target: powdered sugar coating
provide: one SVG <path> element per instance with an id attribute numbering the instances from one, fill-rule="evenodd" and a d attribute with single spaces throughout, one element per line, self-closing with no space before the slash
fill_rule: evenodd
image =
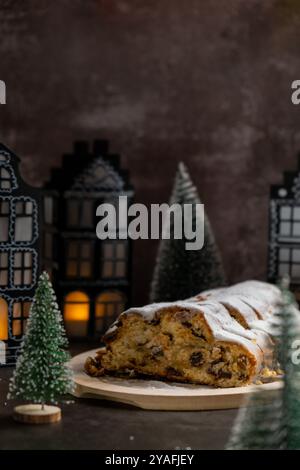
<path id="1" fill-rule="evenodd" d="M 279 288 L 274 285 L 259 281 L 251 280 L 236 284 L 227 288 L 222 288 L 207 290 L 198 294 L 203 298 L 215 297 L 221 295 L 240 295 L 251 298 L 262 304 L 275 306 L 280 304 L 281 300 L 281 293 Z"/>

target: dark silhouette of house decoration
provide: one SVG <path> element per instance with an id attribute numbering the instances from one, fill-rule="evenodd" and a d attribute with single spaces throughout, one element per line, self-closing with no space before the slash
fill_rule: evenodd
<path id="1" fill-rule="evenodd" d="M 109 154 L 107 141 L 96 141 L 91 152 L 86 142 L 75 143 L 73 154 L 64 156 L 62 168 L 53 170 L 51 179 L 45 188 L 44 197 L 45 222 L 43 230 L 43 268 L 47 270 L 51 276 L 63 311 L 67 335 L 74 338 L 98 338 L 103 332 L 130 302 L 131 245 L 129 240 L 99 240 L 96 235 L 96 208 L 103 203 L 112 203 L 118 205 L 119 196 L 127 196 L 129 204 L 133 196 L 133 190 L 129 183 L 128 173 L 120 169 L 120 159 L 118 155 Z"/>
<path id="2" fill-rule="evenodd" d="M 90 151 L 87 142 L 79 142 L 74 145 L 74 152 L 63 157 L 62 167 L 53 171 L 50 179 L 43 189 L 33 189 L 22 181 L 18 170 L 19 158 L 1 144 L 0 152 L 0 364 L 13 364 L 22 339 L 39 272 L 45 269 L 49 274 L 55 289 L 63 312 L 67 334 L 74 338 L 98 338 L 121 311 L 130 304 L 131 240 L 99 240 L 96 235 L 96 209 L 101 203 L 108 202 L 117 205 L 119 196 L 127 196 L 129 205 L 133 195 L 133 190 L 129 183 L 128 173 L 120 169 L 120 159 L 118 155 L 109 154 L 107 141 L 96 141 Z"/>
<path id="3" fill-rule="evenodd" d="M 18 351 L 33 298 L 39 269 L 39 220 L 40 192 L 26 184 L 22 179 L 19 173 L 19 158 L 2 144 L 0 144 L 0 365 L 11 364 L 15 363 L 16 355 Z"/>
<path id="4" fill-rule="evenodd" d="M 296 172 L 284 172 L 283 184 L 271 186 L 270 196 L 269 219 L 269 245 L 268 268 L 268 278 L 271 282 L 275 282 L 283 276 L 288 274 L 291 284 L 291 288 L 294 292 L 298 300 L 300 300 L 300 157 L 299 155 L 298 168 Z"/>

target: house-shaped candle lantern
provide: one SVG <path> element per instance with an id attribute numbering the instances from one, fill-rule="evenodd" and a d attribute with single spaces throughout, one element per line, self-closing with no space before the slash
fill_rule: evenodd
<path id="1" fill-rule="evenodd" d="M 25 328 L 39 273 L 45 269 L 49 274 L 57 294 L 64 317 L 67 334 L 73 338 L 99 338 L 104 331 L 130 302 L 131 245 L 129 240 L 99 240 L 96 235 L 96 209 L 101 203 L 108 202 L 118 205 L 118 196 L 127 196 L 129 204 L 134 194 L 128 180 L 128 174 L 119 168 L 119 156 L 108 154 L 107 142 L 97 140 L 90 152 L 87 143 L 76 143 L 74 149 L 74 154 L 64 156 L 62 168 L 53 170 L 49 183 L 42 189 L 36 189 L 27 185 L 20 176 L 18 169 L 19 161 L 18 157 L 5 147 L 0 144 L 0 365 L 14 364 Z"/>
<path id="2" fill-rule="evenodd" d="M 14 364 L 25 327 L 35 290 L 40 261 L 39 256 L 39 220 L 40 192 L 26 184 L 20 176 L 18 168 L 19 160 L 17 156 L 0 143 L 0 365 Z"/>
<path id="3" fill-rule="evenodd" d="M 271 186 L 269 216 L 269 246 L 268 269 L 268 277 L 271 282 L 275 282 L 284 275 L 288 275 L 291 283 L 291 288 L 294 292 L 298 300 L 300 300 L 300 155 L 299 157 L 298 172 L 284 172 L 283 184 Z"/>
<path id="4" fill-rule="evenodd" d="M 120 169 L 119 156 L 108 153 L 107 141 L 96 141 L 91 152 L 86 142 L 79 142 L 75 145 L 73 154 L 64 156 L 62 167 L 53 171 L 51 181 L 45 186 L 44 197 L 44 210 L 48 206 L 52 208 L 53 222 L 44 226 L 43 260 L 45 269 L 51 272 L 56 291 L 60 300 L 68 336 L 75 338 L 98 338 L 130 301 L 131 246 L 129 240 L 98 240 L 96 234 L 96 208 L 103 203 L 118 204 L 119 196 L 127 196 L 129 204 L 133 196 L 133 192 L 128 180 L 128 174 Z"/>

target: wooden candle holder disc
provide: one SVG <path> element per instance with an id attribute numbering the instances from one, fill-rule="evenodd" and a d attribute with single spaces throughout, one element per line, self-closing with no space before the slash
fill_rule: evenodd
<path id="1" fill-rule="evenodd" d="M 57 422 L 61 420 L 61 409 L 56 406 L 45 405 L 43 410 L 40 404 L 28 404 L 14 407 L 14 412 L 13 416 L 14 420 L 22 423 L 31 424 L 45 424 Z"/>

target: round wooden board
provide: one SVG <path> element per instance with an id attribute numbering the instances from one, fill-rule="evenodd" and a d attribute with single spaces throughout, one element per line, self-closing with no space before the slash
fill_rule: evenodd
<path id="1" fill-rule="evenodd" d="M 84 370 L 84 363 L 88 356 L 94 357 L 97 350 L 91 350 L 74 357 L 69 363 L 74 372 L 75 388 L 73 395 L 79 398 L 92 398 L 109 400 L 127 404 L 144 409 L 155 410 L 205 410 L 237 408 L 243 405 L 244 400 L 254 388 L 252 385 L 243 387 L 220 389 L 207 386 L 174 383 L 168 382 L 169 383 L 153 380 L 130 379 L 111 377 L 107 376 L 98 378 L 88 376 Z M 255 387 L 270 392 L 270 399 L 273 392 L 282 386 L 282 382 L 276 381 L 274 382 L 261 385 Z"/>
<path id="2" fill-rule="evenodd" d="M 57 422 L 61 420 L 61 409 L 56 406 L 45 405 L 43 410 L 40 404 L 28 404 L 26 405 L 20 405 L 15 407 L 13 415 L 15 421 L 27 424 L 45 424 Z"/>

